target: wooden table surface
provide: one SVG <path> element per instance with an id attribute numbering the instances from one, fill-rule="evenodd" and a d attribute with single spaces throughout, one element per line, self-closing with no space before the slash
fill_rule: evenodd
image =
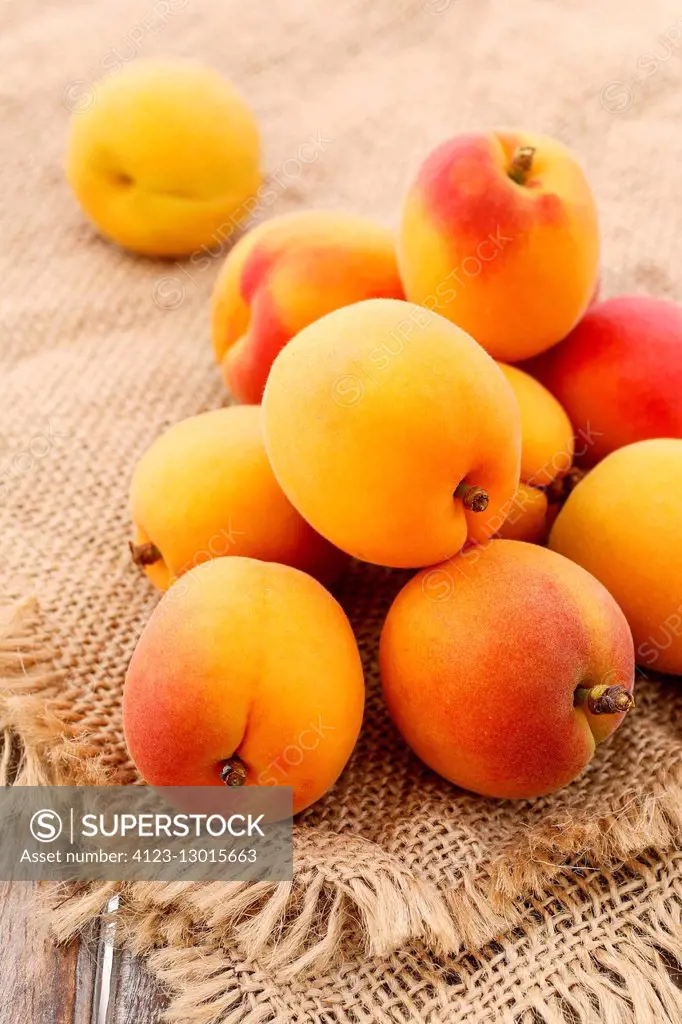
<path id="1" fill-rule="evenodd" d="M 56 949 L 42 939 L 31 899 L 34 891 L 32 883 L 0 883 L 0 1024 L 158 1024 L 165 1002 L 163 994 L 139 960 L 114 951 L 108 1000 L 102 990 L 109 975 L 105 965 L 112 955 L 110 945 L 108 954 L 105 930 L 95 925 L 79 940 Z"/>

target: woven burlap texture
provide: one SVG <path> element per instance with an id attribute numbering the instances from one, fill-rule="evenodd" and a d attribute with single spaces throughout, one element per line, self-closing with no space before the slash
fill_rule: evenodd
<path id="1" fill-rule="evenodd" d="M 127 660 L 158 596 L 129 563 L 127 493 L 132 466 L 151 441 L 171 422 L 227 402 L 208 342 L 208 299 L 225 243 L 201 263 L 179 265 L 136 259 L 109 246 L 83 221 L 65 186 L 61 165 L 69 111 L 97 101 L 90 86 L 139 56 L 168 53 L 204 59 L 227 71 L 249 97 L 261 122 L 274 199 L 255 211 L 254 220 L 308 205 L 347 207 L 395 225 L 402 189 L 424 153 L 448 133 L 479 125 L 519 123 L 557 135 L 579 152 L 595 187 L 605 229 L 603 292 L 637 290 L 674 297 L 682 246 L 674 215 L 682 153 L 679 57 L 658 38 L 680 18 L 670 3 L 562 2 L 443 0 L 357 0 L 331 5 L 308 0 L 134 2 L 123 0 L 53 6 L 31 0 L 6 13 L 2 39 L 4 142 L 0 172 L 3 237 L 0 551 L 4 585 L 0 640 L 2 778 L 18 771 L 19 781 L 134 781 L 121 734 L 120 695 Z M 675 853 L 682 830 L 682 693 L 678 681 L 650 679 L 639 684 L 638 708 L 577 783 L 552 798 L 515 804 L 484 800 L 447 786 L 412 757 L 387 719 L 377 680 L 376 645 L 383 617 L 406 575 L 356 565 L 334 591 L 350 615 L 362 649 L 368 685 L 366 720 L 360 742 L 342 779 L 296 826 L 296 871 L 293 885 L 128 885 L 121 890 L 118 935 L 142 953 L 174 994 L 168 1014 L 173 1021 L 483 1021 L 541 1016 L 548 1024 L 565 1020 L 643 1023 L 682 1017 L 682 995 L 668 973 L 681 942 L 682 863 Z M 74 894 L 60 893 L 53 919 L 59 936 L 67 936 L 104 908 L 114 886 L 93 886 Z M 650 49 L 658 56 L 647 79 L 636 59 Z M 312 139 L 316 159 L 303 163 L 300 146 Z"/>

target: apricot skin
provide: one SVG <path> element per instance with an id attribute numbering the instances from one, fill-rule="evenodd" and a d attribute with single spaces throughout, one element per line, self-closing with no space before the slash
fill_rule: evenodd
<path id="1" fill-rule="evenodd" d="M 594 753 L 595 746 L 621 724 L 622 714 L 596 716 L 574 704 L 575 688 L 603 683 L 633 688 L 634 666 L 632 637 L 622 612 L 604 587 L 580 567 L 537 545 L 495 539 L 487 547 L 469 550 L 414 577 L 398 595 L 387 617 L 380 642 L 380 664 L 384 692 L 392 719 L 414 752 L 429 766 L 456 785 L 490 797 L 515 798 L 539 797 L 567 785 L 581 773 Z"/>
<path id="2" fill-rule="evenodd" d="M 535 355 L 560 341 L 582 317 L 594 293 L 599 269 L 599 235 L 596 206 L 585 176 L 572 154 L 555 138 L 518 131 L 461 134 L 439 145 L 423 163 L 404 201 L 398 248 L 399 264 L 407 298 L 435 310 L 463 328 L 497 359 L 513 362 Z M 519 184 L 509 177 L 514 153 L 522 147 L 534 147 L 533 164 L 525 184 Z"/>
<path id="3" fill-rule="evenodd" d="M 67 178 L 82 209 L 103 235 L 128 250 L 151 256 L 177 256 L 190 254 L 204 245 L 219 243 L 250 211 L 245 201 L 261 187 L 259 132 L 252 113 L 235 88 L 215 69 L 180 60 L 137 60 L 118 75 L 106 78 L 97 88 L 93 103 L 87 110 L 74 113 L 71 120 L 66 163 Z"/>
<path id="4" fill-rule="evenodd" d="M 573 429 L 568 416 L 560 404 L 548 390 L 530 375 L 517 367 L 499 363 L 500 368 L 511 387 L 518 402 L 521 416 L 522 438 L 520 480 L 536 487 L 544 487 L 568 471 L 573 463 L 574 444 Z"/>
<path id="5" fill-rule="evenodd" d="M 502 507 L 513 497 L 518 481 L 520 450 L 520 416 L 512 391 L 494 361 L 464 332 L 430 311 L 398 300 L 376 299 L 339 309 L 304 329 L 278 354 L 265 389 L 262 408 L 266 447 L 277 479 L 291 501 L 309 523 L 332 543 L 359 559 L 395 567 L 425 566 L 455 553 L 469 539 L 485 540 L 500 526 Z M 487 489 L 490 499 L 486 512 L 467 511 L 454 492 L 463 480 Z"/>
<path id="6" fill-rule="evenodd" d="M 623 296 L 604 301 L 592 307 L 574 330 L 557 346 L 525 367 L 553 393 L 565 408 L 578 433 L 580 452 L 578 460 L 583 466 L 592 466 L 609 453 L 625 445 L 656 437 L 682 437 L 682 358 L 682 307 L 669 301 L 642 296 Z"/>
<path id="7" fill-rule="evenodd" d="M 549 540 L 550 547 L 583 566 L 607 587 L 623 609 L 633 634 L 637 661 L 643 668 L 665 673 L 682 674 L 682 477 L 682 439 L 651 439 L 620 448 L 603 459 L 574 489 L 553 525 Z"/>
<path id="8" fill-rule="evenodd" d="M 573 431 L 570 421 L 558 401 L 537 380 L 517 367 L 499 363 L 500 368 L 511 387 L 517 400 L 521 416 L 522 436 L 520 482 L 506 518 L 497 535 L 504 539 L 543 543 L 549 530 L 547 499 L 542 489 L 567 473 L 573 463 L 574 443 Z"/>
<path id="9" fill-rule="evenodd" d="M 547 518 L 548 512 L 548 502 L 545 493 L 529 484 L 519 483 L 516 493 L 511 503 L 507 516 L 497 534 L 502 539 L 522 541 L 530 543 L 544 543 L 548 532 Z"/>
<path id="10" fill-rule="evenodd" d="M 144 780 L 158 786 L 221 786 L 220 772 L 225 760 L 236 755 L 247 768 L 246 785 L 292 785 L 295 814 L 319 799 L 336 781 L 352 752 L 361 724 L 364 700 L 363 672 L 357 646 L 345 613 L 327 591 L 311 577 L 287 566 L 232 556 L 206 563 L 176 583 L 160 602 L 138 641 L 127 673 L 123 699 L 124 732 L 130 754 Z"/>
<path id="11" fill-rule="evenodd" d="M 336 210 L 298 212 L 273 218 L 244 235 L 227 256 L 214 288 L 212 304 L 212 335 L 214 352 L 229 391 L 241 402 L 259 403 L 273 360 L 284 345 L 302 328 L 337 308 L 372 297 L 403 298 L 392 232 L 369 219 Z"/>
<path id="12" fill-rule="evenodd" d="M 135 545 L 154 543 L 164 559 L 145 567 L 146 574 L 159 589 L 165 589 L 178 577 L 212 558 L 236 555 L 286 563 L 314 575 L 326 584 L 335 580 L 348 559 L 314 531 L 294 509 L 275 480 L 265 452 L 258 407 L 229 407 L 200 414 L 173 425 L 151 445 L 136 466 L 131 485 L 131 506 Z"/>

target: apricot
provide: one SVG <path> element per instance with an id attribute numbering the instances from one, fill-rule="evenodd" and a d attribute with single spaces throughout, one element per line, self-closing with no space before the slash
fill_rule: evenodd
<path id="1" fill-rule="evenodd" d="M 618 727 L 631 704 L 634 675 L 633 641 L 623 613 L 604 587 L 580 567 L 544 548 L 515 541 L 495 540 L 485 547 L 473 548 L 436 567 L 422 571 L 405 586 L 390 609 L 380 641 L 381 677 L 390 715 L 408 744 L 427 765 L 458 786 L 486 796 L 513 798 L 539 797 L 567 785 L 581 773 L 594 754 L 595 747 Z"/>
<path id="2" fill-rule="evenodd" d="M 118 75 L 101 81 L 89 110 L 72 115 L 67 155 L 67 178 L 84 212 L 105 237 L 132 251 L 153 256 L 185 255 L 222 236 L 226 224 L 233 229 L 250 211 L 243 204 L 261 185 L 259 132 L 252 112 L 234 87 L 217 70 L 180 60 L 137 60 Z"/>
<path id="3" fill-rule="evenodd" d="M 286 563 L 316 576 L 325 583 L 334 580 L 348 559 L 315 532 L 294 509 L 275 480 L 265 452 L 258 407 L 229 407 L 200 414 L 175 424 L 154 441 L 138 463 L 132 478 L 130 503 L 134 526 L 133 557 L 156 586 L 164 590 L 178 577 L 209 559 L 227 555 L 245 556 Z"/>
<path id="4" fill-rule="evenodd" d="M 393 233 L 368 219 L 338 210 L 297 212 L 273 218 L 242 237 L 228 255 L 213 290 L 212 331 L 215 358 L 221 365 L 226 385 L 240 402 L 259 403 L 273 360 L 290 338 L 304 327 L 337 308 L 373 297 L 403 298 L 397 266 Z"/>
<path id="5" fill-rule="evenodd" d="M 551 548 L 572 559 L 594 575 L 608 588 L 623 609 L 633 633 L 638 664 L 665 673 L 682 674 L 682 473 L 682 439 L 651 439 L 620 448 L 606 457 L 575 487 L 553 525 L 549 540 Z"/>
<path id="6" fill-rule="evenodd" d="M 423 163 L 405 199 L 398 245 L 399 266 L 407 298 L 436 311 L 463 328 L 497 359 L 513 362 L 535 355 L 560 341 L 582 317 L 595 291 L 599 269 L 599 233 L 595 203 L 584 173 L 569 150 L 555 138 L 518 131 L 459 134 L 436 148 Z"/>
<path id="7" fill-rule="evenodd" d="M 436 562 L 458 551 L 467 539 L 486 540 L 499 525 L 501 507 L 513 497 L 518 480 L 520 453 L 520 419 L 513 392 L 493 360 L 465 332 L 431 311 L 399 300 L 375 299 L 338 309 L 305 328 L 276 357 L 266 386 L 262 406 L 266 446 L 277 480 L 303 517 L 332 543 L 361 560 L 397 567 L 419 566 Z"/>
<path id="8" fill-rule="evenodd" d="M 520 480 L 536 487 L 545 487 L 570 470 L 573 461 L 574 443 L 573 429 L 570 420 L 560 404 L 547 389 L 527 373 L 517 367 L 499 364 L 502 371 L 513 391 L 520 409 L 522 434 Z"/>
<path id="9" fill-rule="evenodd" d="M 517 490 L 513 498 L 504 521 L 497 533 L 498 537 L 505 539 L 523 541 L 531 543 L 544 543 L 548 532 L 548 501 L 545 492 L 529 484 L 519 483 Z"/>
<path id="10" fill-rule="evenodd" d="M 596 304 L 564 341 L 526 367 L 561 401 L 578 432 L 578 462 L 590 467 L 612 451 L 635 442 L 656 437 L 682 438 L 682 357 L 682 307 L 669 301 L 642 296 L 622 296 Z"/>
<path id="11" fill-rule="evenodd" d="M 500 368 L 511 386 L 517 400 L 521 415 L 522 437 L 520 482 L 503 524 L 497 533 L 498 537 L 543 544 L 548 532 L 548 500 L 541 488 L 547 487 L 564 476 L 571 469 L 574 447 L 573 430 L 567 415 L 553 396 L 531 376 L 516 367 L 500 363 Z"/>
<path id="12" fill-rule="evenodd" d="M 138 641 L 127 672 L 123 698 L 124 733 L 131 758 L 146 781 L 156 786 L 292 785 L 295 814 L 316 801 L 334 784 L 349 758 L 360 730 L 364 701 L 364 682 L 360 657 L 350 624 L 340 606 L 318 582 L 292 567 L 233 556 L 206 563 L 176 583 L 162 598 Z"/>

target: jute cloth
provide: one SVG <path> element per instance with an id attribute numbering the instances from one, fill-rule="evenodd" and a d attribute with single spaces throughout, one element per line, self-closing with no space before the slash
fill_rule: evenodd
<path id="1" fill-rule="evenodd" d="M 3 135 L 0 193 L 2 208 L 0 538 L 3 595 L 1 653 L 2 781 L 136 781 L 122 741 L 119 698 L 127 660 L 158 596 L 129 562 L 127 493 L 132 467 L 148 445 L 169 423 L 227 401 L 208 347 L 208 299 L 224 243 L 200 263 L 179 266 L 132 258 L 108 245 L 81 219 L 60 169 L 68 112 L 94 101 L 89 86 L 137 55 L 168 53 L 203 58 L 228 72 L 251 100 L 262 126 L 272 188 L 253 220 L 308 205 L 348 207 L 395 225 L 402 190 L 418 162 L 438 140 L 455 131 L 482 125 L 519 124 L 558 135 L 580 154 L 596 190 L 604 233 L 604 293 L 635 290 L 681 298 L 675 279 L 682 261 L 678 216 L 682 159 L 680 60 L 674 42 L 682 33 L 674 3 L 602 1 L 364 0 L 186 0 L 25 3 L 4 8 L 1 52 Z M 369 685 L 366 720 L 357 750 L 335 790 L 297 822 L 294 884 L 128 884 L 121 890 L 117 935 L 147 959 L 171 993 L 170 1021 L 270 1022 L 534 1021 L 625 1024 L 681 1019 L 682 993 L 673 980 L 682 940 L 682 754 L 682 692 L 676 679 L 641 681 L 636 711 L 576 784 L 548 799 L 516 803 L 485 800 L 450 787 L 412 757 L 385 716 L 374 657 L 382 619 L 406 575 L 357 565 L 336 588 L 359 636 Z M 115 885 L 58 892 L 50 918 L 59 937 L 70 935 L 104 908 Z"/>

